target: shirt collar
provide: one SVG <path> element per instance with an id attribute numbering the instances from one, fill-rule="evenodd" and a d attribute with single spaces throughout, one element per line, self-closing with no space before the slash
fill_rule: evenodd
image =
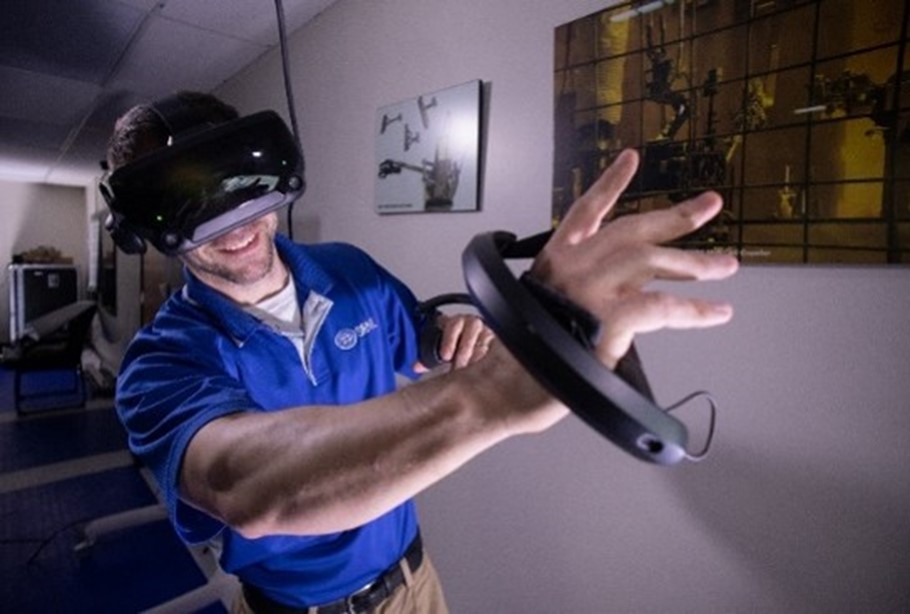
<path id="1" fill-rule="evenodd" d="M 286 237 L 280 234 L 275 236 L 279 256 L 288 268 L 294 278 L 297 287 L 298 299 L 302 305 L 310 291 L 327 296 L 333 285 L 333 279 L 325 270 L 311 255 L 306 246 L 294 243 Z"/>

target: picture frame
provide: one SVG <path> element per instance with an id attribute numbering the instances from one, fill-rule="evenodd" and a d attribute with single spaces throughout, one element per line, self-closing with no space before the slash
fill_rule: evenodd
<path id="1" fill-rule="evenodd" d="M 479 79 L 425 94 L 379 108 L 376 115 L 376 151 L 375 207 L 378 214 L 461 212 L 480 210 L 482 83 Z"/>
<path id="2" fill-rule="evenodd" d="M 867 4 L 842 0 L 780 0 L 756 3 L 747 0 L 621 2 L 556 28 L 554 44 L 554 161 L 552 213 L 553 225 L 624 148 L 638 150 L 640 169 L 614 210 L 614 216 L 664 208 L 709 189 L 723 196 L 724 211 L 702 229 L 680 243 L 695 250 L 728 251 L 747 264 L 905 264 L 910 262 L 910 26 L 910 13 L 902 0 L 870 0 Z"/>

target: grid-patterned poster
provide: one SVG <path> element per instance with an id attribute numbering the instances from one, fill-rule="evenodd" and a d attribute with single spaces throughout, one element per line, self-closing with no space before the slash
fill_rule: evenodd
<path id="1" fill-rule="evenodd" d="M 695 248 L 732 251 L 745 263 L 905 263 L 910 261 L 910 4 L 902 0 L 660 0 L 614 3 L 605 10 L 558 27 L 555 32 L 555 141 L 553 202 L 554 224 L 622 148 L 635 147 L 642 157 L 639 173 L 618 207 L 618 214 L 664 207 L 709 188 L 722 194 L 726 203 L 721 217 L 685 242 Z"/>

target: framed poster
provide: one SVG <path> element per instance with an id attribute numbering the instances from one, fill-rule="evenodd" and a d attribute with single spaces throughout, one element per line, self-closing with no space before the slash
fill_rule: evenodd
<path id="1" fill-rule="evenodd" d="M 749 264 L 907 264 L 910 260 L 910 4 L 904 0 L 658 0 L 649 2 L 620 0 L 599 12 L 558 27 L 555 32 L 554 106 L 555 110 L 555 151 L 552 211 L 554 223 L 624 147 L 637 148 L 641 159 L 639 172 L 617 209 L 620 214 L 662 208 L 707 189 L 723 195 L 726 208 L 718 218 L 684 243 L 694 249 L 727 250 Z"/>
<path id="2" fill-rule="evenodd" d="M 480 152 L 481 134 L 482 82 L 475 80 L 380 108 L 376 117 L 376 211 L 381 214 L 394 213 L 473 211 L 479 210 Z"/>

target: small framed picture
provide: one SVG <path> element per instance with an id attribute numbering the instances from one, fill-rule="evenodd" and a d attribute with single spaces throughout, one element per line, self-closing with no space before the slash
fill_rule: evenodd
<path id="1" fill-rule="evenodd" d="M 479 207 L 482 81 L 475 80 L 380 108 L 376 117 L 376 211 L 381 214 L 432 212 L 477 211 Z"/>

